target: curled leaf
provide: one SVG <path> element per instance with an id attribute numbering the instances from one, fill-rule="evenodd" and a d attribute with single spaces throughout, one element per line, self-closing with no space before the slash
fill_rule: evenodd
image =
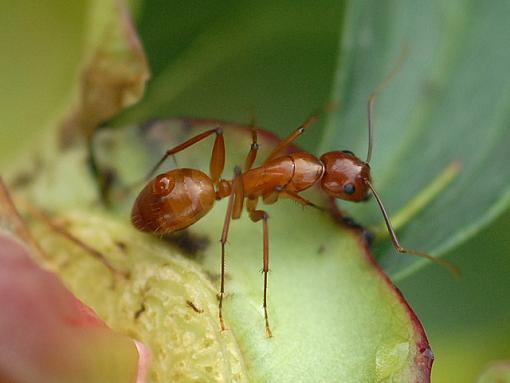
<path id="1" fill-rule="evenodd" d="M 89 19 L 89 27 L 91 31 L 89 35 L 88 49 L 89 53 L 84 61 L 79 92 L 79 99 L 76 106 L 63 124 L 64 139 L 72 138 L 74 134 L 90 135 L 98 125 L 139 100 L 143 94 L 146 81 L 149 77 L 148 63 L 125 3 L 123 0 L 102 2 L 93 2 Z"/>

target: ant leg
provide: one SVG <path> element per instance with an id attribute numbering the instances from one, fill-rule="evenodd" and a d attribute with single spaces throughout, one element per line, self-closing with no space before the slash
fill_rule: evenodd
<path id="1" fill-rule="evenodd" d="M 263 195 L 262 199 L 263 199 L 264 204 L 269 205 L 276 203 L 282 193 L 283 188 L 281 186 L 277 186 L 274 190 L 267 194 Z"/>
<path id="2" fill-rule="evenodd" d="M 328 104 L 326 105 L 309 116 L 301 126 L 300 126 L 293 132 L 278 144 L 272 151 L 264 161 L 266 163 L 277 156 L 294 141 L 301 135 L 305 132 L 304 131 L 312 125 L 322 113 L 329 111 L 332 105 Z"/>
<path id="3" fill-rule="evenodd" d="M 196 143 L 206 138 L 214 133 L 217 135 L 214 144 L 210 164 L 210 174 L 214 184 L 217 184 L 224 167 L 225 157 L 225 148 L 222 129 L 218 127 L 204 132 L 191 138 L 183 143 L 171 149 L 167 150 L 165 154 L 156 164 L 146 176 L 145 181 L 149 180 L 156 172 L 163 163 L 169 156 L 173 156 Z"/>
<path id="4" fill-rule="evenodd" d="M 244 201 L 244 188 L 242 176 L 242 173 L 239 167 L 235 167 L 235 180 L 237 177 L 237 183 L 232 186 L 234 197 L 232 216 L 233 219 L 237 219 L 240 218 L 242 212 Z"/>
<path id="5" fill-rule="evenodd" d="M 272 333 L 270 327 L 268 319 L 267 304 L 267 287 L 268 283 L 269 261 L 269 250 L 268 227 L 268 220 L 269 216 L 265 211 L 261 210 L 256 210 L 256 201 L 248 204 L 249 214 L 252 221 L 255 222 L 262 220 L 263 226 L 263 263 L 264 285 L 263 300 L 263 304 L 265 323 L 266 337 L 272 337 Z"/>
<path id="6" fill-rule="evenodd" d="M 239 198 L 243 198 L 241 174 L 240 168 L 236 167 L 231 193 L 229 197 L 227 209 L 220 241 L 221 245 L 221 277 L 220 282 L 219 305 L 219 318 L 221 330 L 225 330 L 225 326 L 222 311 L 224 292 L 225 270 L 225 246 L 227 242 L 230 223 L 236 208 L 236 202 Z"/>
<path id="7" fill-rule="evenodd" d="M 256 158 L 259 147 L 257 140 L 257 130 L 252 122 L 251 136 L 252 134 L 252 141 L 249 152 L 246 158 L 245 163 L 245 171 L 250 170 Z M 223 180 L 219 180 L 217 187 L 217 199 L 220 199 L 229 194 L 229 189 L 228 182 Z M 234 214 L 234 218 L 239 218 L 241 214 L 244 198 L 238 198 L 235 203 Z M 242 188 L 242 181 L 241 186 Z"/>
<path id="8" fill-rule="evenodd" d="M 246 203 L 247 210 L 248 212 L 256 210 L 256 208 L 258 204 L 258 197 L 256 198 L 247 198 L 247 205 Z"/>
<path id="9" fill-rule="evenodd" d="M 383 217 L 393 245 L 396 251 L 400 253 L 405 253 L 410 255 L 422 257 L 434 262 L 446 268 L 457 278 L 460 274 L 459 269 L 454 265 L 446 260 L 434 257 L 429 254 L 421 252 L 401 246 L 399 242 L 395 232 L 389 219 L 389 217 L 380 197 L 370 182 L 366 181 L 367 185 L 371 190 L 376 200 L 383 215 Z"/>
<path id="10" fill-rule="evenodd" d="M 279 194 L 284 197 L 289 198 L 293 200 L 303 206 L 310 206 L 317 209 L 321 211 L 325 211 L 325 209 L 319 206 L 298 194 L 298 193 L 286 190 L 285 190 Z"/>
<path id="11" fill-rule="evenodd" d="M 257 132 L 255 128 L 256 127 L 252 127 L 251 134 L 252 132 L 252 142 L 249 153 L 248 154 L 245 163 L 245 171 L 250 170 L 256 158 L 259 146 L 257 142 Z"/>

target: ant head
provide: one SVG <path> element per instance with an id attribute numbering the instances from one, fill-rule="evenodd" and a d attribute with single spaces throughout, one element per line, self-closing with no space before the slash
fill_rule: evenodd
<path id="1" fill-rule="evenodd" d="M 322 189 L 326 191 L 329 195 L 345 200 L 357 202 L 367 200 L 370 190 L 367 183 L 370 182 L 370 166 L 366 163 L 362 161 L 350 151 L 335 151 L 326 153 L 319 158 L 324 165 L 325 169 L 321 184 Z"/>

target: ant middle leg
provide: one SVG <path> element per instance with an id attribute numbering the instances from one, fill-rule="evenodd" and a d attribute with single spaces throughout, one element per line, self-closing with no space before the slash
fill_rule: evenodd
<path id="1" fill-rule="evenodd" d="M 247 207 L 249 214 L 250 218 L 253 222 L 257 222 L 262 220 L 263 226 L 263 268 L 262 270 L 264 278 L 263 307 L 264 311 L 265 327 L 267 337 L 272 337 L 272 333 L 270 327 L 268 319 L 267 304 L 267 289 L 268 283 L 269 261 L 269 249 L 268 226 L 268 220 L 269 216 L 266 211 L 260 210 L 256 210 L 257 202 L 259 200 L 248 200 Z"/>

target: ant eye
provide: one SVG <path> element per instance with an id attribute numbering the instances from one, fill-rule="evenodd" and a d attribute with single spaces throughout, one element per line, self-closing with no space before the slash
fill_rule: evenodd
<path id="1" fill-rule="evenodd" d="M 355 156 L 353 152 L 349 150 L 343 150 L 342 152 L 350 155 Z"/>
<path id="2" fill-rule="evenodd" d="M 352 195 L 355 191 L 355 187 L 352 183 L 348 183 L 344 185 L 343 189 L 345 194 Z"/>

